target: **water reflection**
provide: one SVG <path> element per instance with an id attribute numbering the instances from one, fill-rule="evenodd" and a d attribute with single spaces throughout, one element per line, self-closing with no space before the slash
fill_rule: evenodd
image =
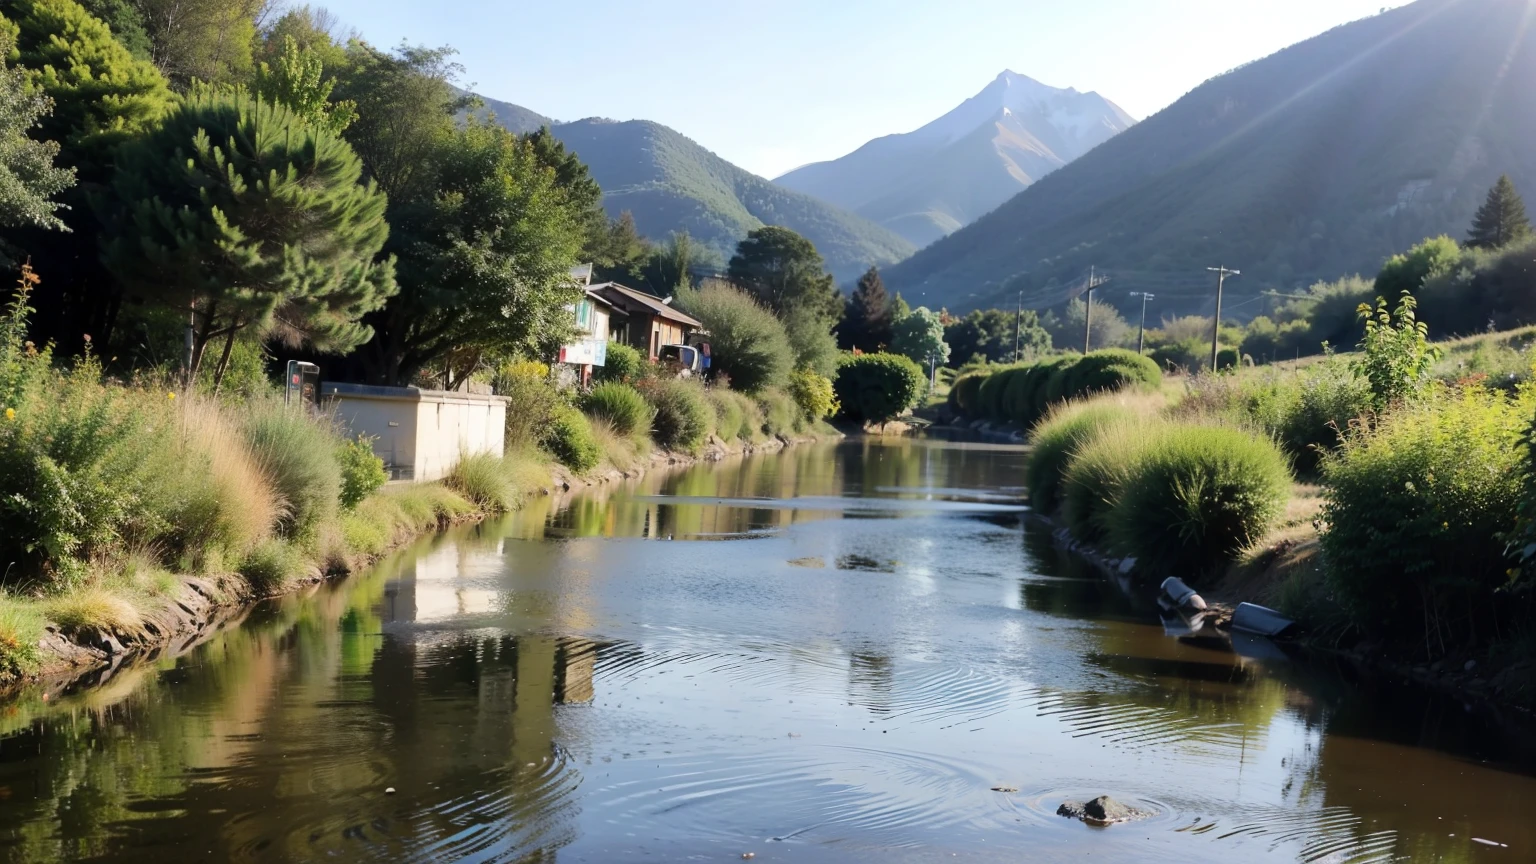
<path id="1" fill-rule="evenodd" d="M 1170 638 L 1141 594 L 1099 577 L 1021 521 L 1009 483 L 1020 474 L 1018 449 L 861 440 L 672 475 L 537 505 L 522 515 L 437 537 L 362 577 L 265 606 L 187 656 L 113 674 L 104 688 L 0 707 L 0 856 L 5 860 L 599 860 L 757 857 L 761 860 L 1018 860 L 1254 861 L 1517 860 L 1532 857 L 1533 739 L 1521 723 L 1378 681 L 1336 664 L 1237 655 L 1227 643 Z M 1156 811 L 1146 824 L 1095 832 L 1052 815 L 1061 799 L 1105 792 Z"/>

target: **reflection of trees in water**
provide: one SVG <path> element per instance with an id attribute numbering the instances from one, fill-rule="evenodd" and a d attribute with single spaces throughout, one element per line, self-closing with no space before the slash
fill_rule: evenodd
<path id="1" fill-rule="evenodd" d="M 495 846 L 514 857 L 552 850 L 574 839 L 572 796 L 580 777 L 556 744 L 556 703 L 590 701 L 599 646 L 584 640 L 537 636 L 519 638 L 436 637 L 430 632 L 384 639 L 380 617 L 385 571 L 262 608 L 241 628 L 229 630 L 166 670 L 129 670 L 103 688 L 46 703 L 22 702 L 9 712 L 0 749 L 0 849 L 7 860 L 40 862 L 83 857 L 111 858 L 153 845 L 167 854 L 221 861 L 255 856 L 307 860 L 335 855 L 450 858 Z M 398 787 L 399 797 L 384 798 L 384 786 Z"/>
<path id="2" fill-rule="evenodd" d="M 866 708 L 878 716 L 891 713 L 895 687 L 895 666 L 891 657 L 870 646 L 865 646 L 849 652 L 849 700 L 855 704 Z"/>

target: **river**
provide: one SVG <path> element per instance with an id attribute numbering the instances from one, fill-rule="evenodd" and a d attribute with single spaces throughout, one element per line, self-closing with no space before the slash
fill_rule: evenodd
<path id="1" fill-rule="evenodd" d="M 1023 454 L 1017 447 L 858 438 L 681 471 L 532 506 L 508 518 L 434 536 L 360 576 L 265 605 L 187 656 L 114 674 L 102 686 L 0 706 L 0 858 L 9 861 L 742 861 L 968 861 L 1536 861 L 1536 737 L 1512 720 L 1357 673 L 1337 663 L 1167 637 L 1152 607 L 1059 550 L 1017 504 Z M 1153 813 L 1147 820 L 1097 829 L 1053 815 L 1058 803 L 1105 793 Z"/>

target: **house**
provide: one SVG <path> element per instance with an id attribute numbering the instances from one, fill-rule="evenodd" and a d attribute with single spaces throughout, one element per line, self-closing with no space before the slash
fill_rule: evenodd
<path id="1" fill-rule="evenodd" d="M 320 385 L 321 399 L 333 406 L 337 418 L 350 435 L 370 438 L 375 455 L 384 461 L 392 479 L 431 481 L 447 476 L 463 456 L 481 453 L 504 456 L 507 403 L 506 397 L 471 393 L 422 390 L 415 387 L 386 387 L 326 382 Z"/>
<path id="2" fill-rule="evenodd" d="M 580 334 L 576 340 L 560 347 L 556 362 L 574 367 L 580 385 L 585 386 L 590 383 L 594 367 L 604 366 L 606 362 L 607 346 L 611 336 L 612 324 L 616 311 L 614 305 L 603 296 L 588 287 L 583 297 L 570 307 Z"/>
<path id="3" fill-rule="evenodd" d="M 588 291 L 610 304 L 614 312 L 609 326 L 612 338 L 638 349 L 653 362 L 658 360 L 663 346 L 688 344 L 688 336 L 703 330 L 702 323 L 672 307 L 666 300 L 613 282 L 591 286 Z"/>

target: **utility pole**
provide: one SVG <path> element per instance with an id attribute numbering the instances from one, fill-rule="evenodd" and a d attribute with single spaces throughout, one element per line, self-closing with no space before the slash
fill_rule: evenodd
<path id="1" fill-rule="evenodd" d="M 1219 266 L 1215 268 L 1207 268 L 1209 272 L 1218 272 L 1218 284 L 1213 325 L 1211 352 L 1211 363 L 1210 368 L 1213 373 L 1217 371 L 1218 345 L 1218 340 L 1224 279 L 1229 276 L 1240 276 L 1240 271 Z"/>
<path id="2" fill-rule="evenodd" d="M 1131 292 L 1131 297 L 1138 297 L 1142 298 L 1140 323 L 1138 331 L 1138 346 L 1137 350 L 1138 354 L 1143 353 L 1144 345 L 1144 341 L 1145 323 L 1147 304 L 1149 300 L 1155 299 L 1155 295 L 1147 292 Z"/>
<path id="3" fill-rule="evenodd" d="M 1110 280 L 1106 279 L 1098 279 L 1095 274 L 1097 268 L 1090 266 L 1090 277 L 1088 281 L 1085 298 L 1085 319 L 1084 352 L 1085 356 L 1091 349 L 1091 327 L 1093 290 Z"/>
<path id="4" fill-rule="evenodd" d="M 1017 302 L 1015 340 L 1013 356 L 1013 363 L 1019 362 L 1020 356 L 1021 325 L 1022 317 L 1022 298 L 1023 290 L 1019 289 L 1017 296 Z"/>

